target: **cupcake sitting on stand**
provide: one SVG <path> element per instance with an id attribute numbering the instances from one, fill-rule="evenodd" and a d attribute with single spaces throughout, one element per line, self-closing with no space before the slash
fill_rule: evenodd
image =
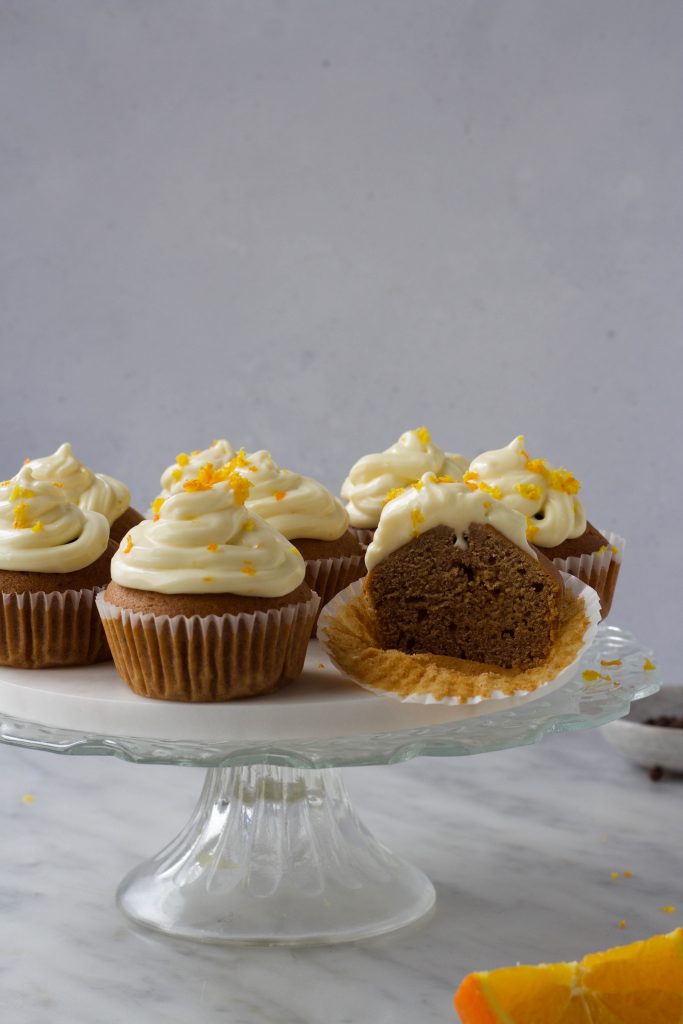
<path id="1" fill-rule="evenodd" d="M 118 672 L 135 693 L 157 699 L 206 702 L 256 696 L 277 689 L 300 675 L 320 600 L 304 581 L 306 569 L 301 553 L 283 536 L 244 506 L 251 484 L 242 474 L 205 467 L 196 477 L 176 483 L 169 497 L 156 499 L 153 519 L 142 521 L 127 534 L 112 562 L 112 582 L 97 602 Z"/>

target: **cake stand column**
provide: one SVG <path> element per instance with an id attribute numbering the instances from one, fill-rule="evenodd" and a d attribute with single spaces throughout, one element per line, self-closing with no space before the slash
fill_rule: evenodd
<path id="1" fill-rule="evenodd" d="M 361 824 L 351 804 L 338 769 L 307 770 L 253 764 L 245 767 L 209 769 L 200 799 L 188 824 L 166 848 L 128 874 L 119 887 L 117 898 L 121 910 L 135 922 L 166 933 L 195 940 L 226 943 L 295 944 L 332 943 L 357 940 L 401 928 L 427 914 L 435 902 L 434 888 L 422 872 L 396 857 Z"/>

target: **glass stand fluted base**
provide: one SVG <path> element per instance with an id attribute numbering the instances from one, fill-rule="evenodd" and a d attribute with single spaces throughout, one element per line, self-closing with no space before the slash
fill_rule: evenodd
<path id="1" fill-rule="evenodd" d="M 132 871 L 122 882 L 116 895 L 121 910 L 136 923 L 172 935 L 200 941 L 242 944 L 309 944 L 353 941 L 389 932 L 416 921 L 428 913 L 436 900 L 433 886 L 422 872 L 393 855 L 361 824 L 351 804 L 338 769 L 315 770 L 256 765 L 246 767 L 209 769 L 201 796 L 188 825 L 164 850 Z"/>

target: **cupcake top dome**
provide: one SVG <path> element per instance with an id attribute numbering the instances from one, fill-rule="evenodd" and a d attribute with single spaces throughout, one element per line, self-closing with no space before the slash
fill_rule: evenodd
<path id="1" fill-rule="evenodd" d="M 536 558 L 536 554 L 527 542 L 525 517 L 480 490 L 474 490 L 447 477 L 438 477 L 432 473 L 426 473 L 416 483 L 394 493 L 384 507 L 373 539 L 366 552 L 366 567 L 371 570 L 393 552 L 407 544 L 413 539 L 438 526 L 449 526 L 457 536 L 456 543 L 458 547 L 467 548 L 467 528 L 473 524 L 490 525 L 524 551 Z"/>
<path id="2" fill-rule="evenodd" d="M 425 426 L 404 432 L 395 443 L 383 452 L 365 455 L 354 464 L 343 484 L 341 491 L 352 527 L 370 529 L 376 528 L 388 493 L 422 478 L 425 473 L 432 473 L 438 476 L 449 476 L 454 480 L 461 480 L 469 462 L 461 455 L 446 453 L 432 441 L 428 430 Z"/>
<path id="3" fill-rule="evenodd" d="M 94 511 L 103 514 L 110 525 L 130 507 L 131 494 L 125 484 L 109 475 L 93 472 L 74 455 L 71 444 L 64 442 L 53 454 L 27 461 L 26 465 L 32 472 L 34 480 L 62 485 L 66 499 L 79 507 L 84 511 Z"/>
<path id="4" fill-rule="evenodd" d="M 470 488 L 483 491 L 507 507 L 527 517 L 527 538 L 539 547 L 553 547 L 583 534 L 587 525 L 584 509 L 578 498 L 580 483 L 567 469 L 555 467 L 542 458 L 531 459 L 524 447 L 524 437 L 520 435 L 504 448 L 485 452 L 475 458 L 464 476 L 464 482 Z"/>
<path id="5" fill-rule="evenodd" d="M 215 469 L 224 466 L 232 460 L 237 453 L 231 443 L 225 439 L 216 439 L 208 448 L 201 450 L 195 450 L 190 453 L 181 452 L 176 457 L 176 462 L 165 469 L 160 480 L 162 489 L 160 497 L 168 497 L 175 485 L 180 483 L 184 480 L 195 478 L 201 469 L 208 464 Z"/>
<path id="6" fill-rule="evenodd" d="M 8 571 L 64 573 L 80 570 L 94 562 L 106 551 L 109 541 L 109 524 L 106 517 L 98 511 L 82 508 L 68 500 L 66 483 L 37 479 L 30 463 L 24 466 L 14 478 L 0 483 L 0 569 Z"/>
<path id="7" fill-rule="evenodd" d="M 226 468 L 215 470 L 208 464 L 195 477 L 175 483 L 173 491 L 167 498 L 160 496 L 154 503 L 154 517 L 133 527 L 124 538 L 112 562 L 112 580 L 121 586 L 167 594 L 221 593 L 260 597 L 281 597 L 296 589 L 305 579 L 305 563 L 297 549 L 271 525 L 244 507 L 251 483 L 243 474 Z"/>
<path id="8" fill-rule="evenodd" d="M 347 514 L 341 502 L 321 483 L 312 478 L 280 467 L 268 451 L 260 450 L 246 456 L 243 470 L 251 485 L 246 503 L 248 509 L 263 518 L 290 540 L 304 539 L 335 540 L 342 536 L 348 528 L 349 522 Z"/>

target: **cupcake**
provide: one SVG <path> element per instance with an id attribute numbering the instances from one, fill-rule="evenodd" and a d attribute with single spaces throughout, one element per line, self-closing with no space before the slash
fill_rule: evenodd
<path id="1" fill-rule="evenodd" d="M 84 511 L 96 511 L 105 516 L 109 524 L 111 539 L 118 542 L 132 526 L 141 521 L 143 517 L 130 504 L 130 490 L 120 481 L 103 473 L 94 473 L 75 457 L 70 443 L 64 443 L 51 455 L 26 461 L 36 480 L 45 481 L 63 488 L 66 498 Z"/>
<path id="2" fill-rule="evenodd" d="M 154 517 L 135 526 L 124 538 L 112 562 L 112 581 L 97 603 L 119 673 L 134 692 L 145 697 L 188 702 L 224 701 L 271 692 L 300 675 L 319 602 L 304 580 L 306 567 L 300 552 L 269 524 L 244 507 L 250 484 L 241 474 L 206 468 L 197 477 L 176 483 L 170 496 L 156 500 Z"/>
<path id="3" fill-rule="evenodd" d="M 243 452 L 238 453 L 235 460 L 251 484 L 246 503 L 248 509 L 264 519 L 287 538 L 300 551 L 306 562 L 306 582 L 321 597 L 321 607 L 337 593 L 364 573 L 363 550 L 357 538 L 350 529 L 347 515 L 342 504 L 324 485 L 309 477 L 279 467 L 268 451 L 261 450 L 245 456 Z"/>
<path id="4" fill-rule="evenodd" d="M 110 655 L 95 604 L 95 595 L 110 580 L 110 560 L 117 547 L 110 539 L 108 519 L 98 511 L 84 510 L 67 500 L 64 488 L 36 477 L 28 464 L 13 479 L 0 484 L 0 591 L 2 598 L 2 615 L 0 619 L 0 664 L 20 668 L 84 665 L 107 659 Z"/>
<path id="5" fill-rule="evenodd" d="M 187 453 L 182 452 L 177 455 L 175 463 L 165 469 L 160 480 L 162 490 L 159 496 L 165 498 L 169 496 L 175 485 L 185 480 L 195 478 L 201 469 L 207 465 L 216 470 L 224 466 L 232 460 L 237 453 L 229 441 L 222 439 L 213 441 L 208 448 Z"/>
<path id="6" fill-rule="evenodd" d="M 469 463 L 463 456 L 446 453 L 432 441 L 428 430 L 425 426 L 403 433 L 397 442 L 383 452 L 363 456 L 352 467 L 342 486 L 341 495 L 345 502 L 350 524 L 361 542 L 365 544 L 370 543 L 379 521 L 383 506 L 390 493 L 419 479 L 428 472 L 460 481 Z"/>
<path id="7" fill-rule="evenodd" d="M 507 447 L 483 453 L 474 459 L 464 477 L 467 487 L 483 491 L 526 517 L 528 540 L 560 569 L 568 572 L 587 583 L 596 590 L 600 598 L 603 619 L 609 614 L 620 565 L 623 541 L 615 535 L 605 536 L 587 521 L 583 505 L 578 498 L 580 483 L 567 469 L 555 467 L 542 458 L 530 458 L 524 447 L 524 436 L 518 436 Z"/>
<path id="8" fill-rule="evenodd" d="M 594 635 L 599 615 L 597 595 L 583 583 L 559 572 L 553 563 L 527 541 L 525 517 L 481 491 L 427 473 L 385 504 L 374 538 L 366 551 L 367 576 L 336 598 L 321 615 L 322 641 L 335 663 L 353 679 L 375 691 L 414 702 L 464 702 L 530 693 L 571 669 Z"/>

